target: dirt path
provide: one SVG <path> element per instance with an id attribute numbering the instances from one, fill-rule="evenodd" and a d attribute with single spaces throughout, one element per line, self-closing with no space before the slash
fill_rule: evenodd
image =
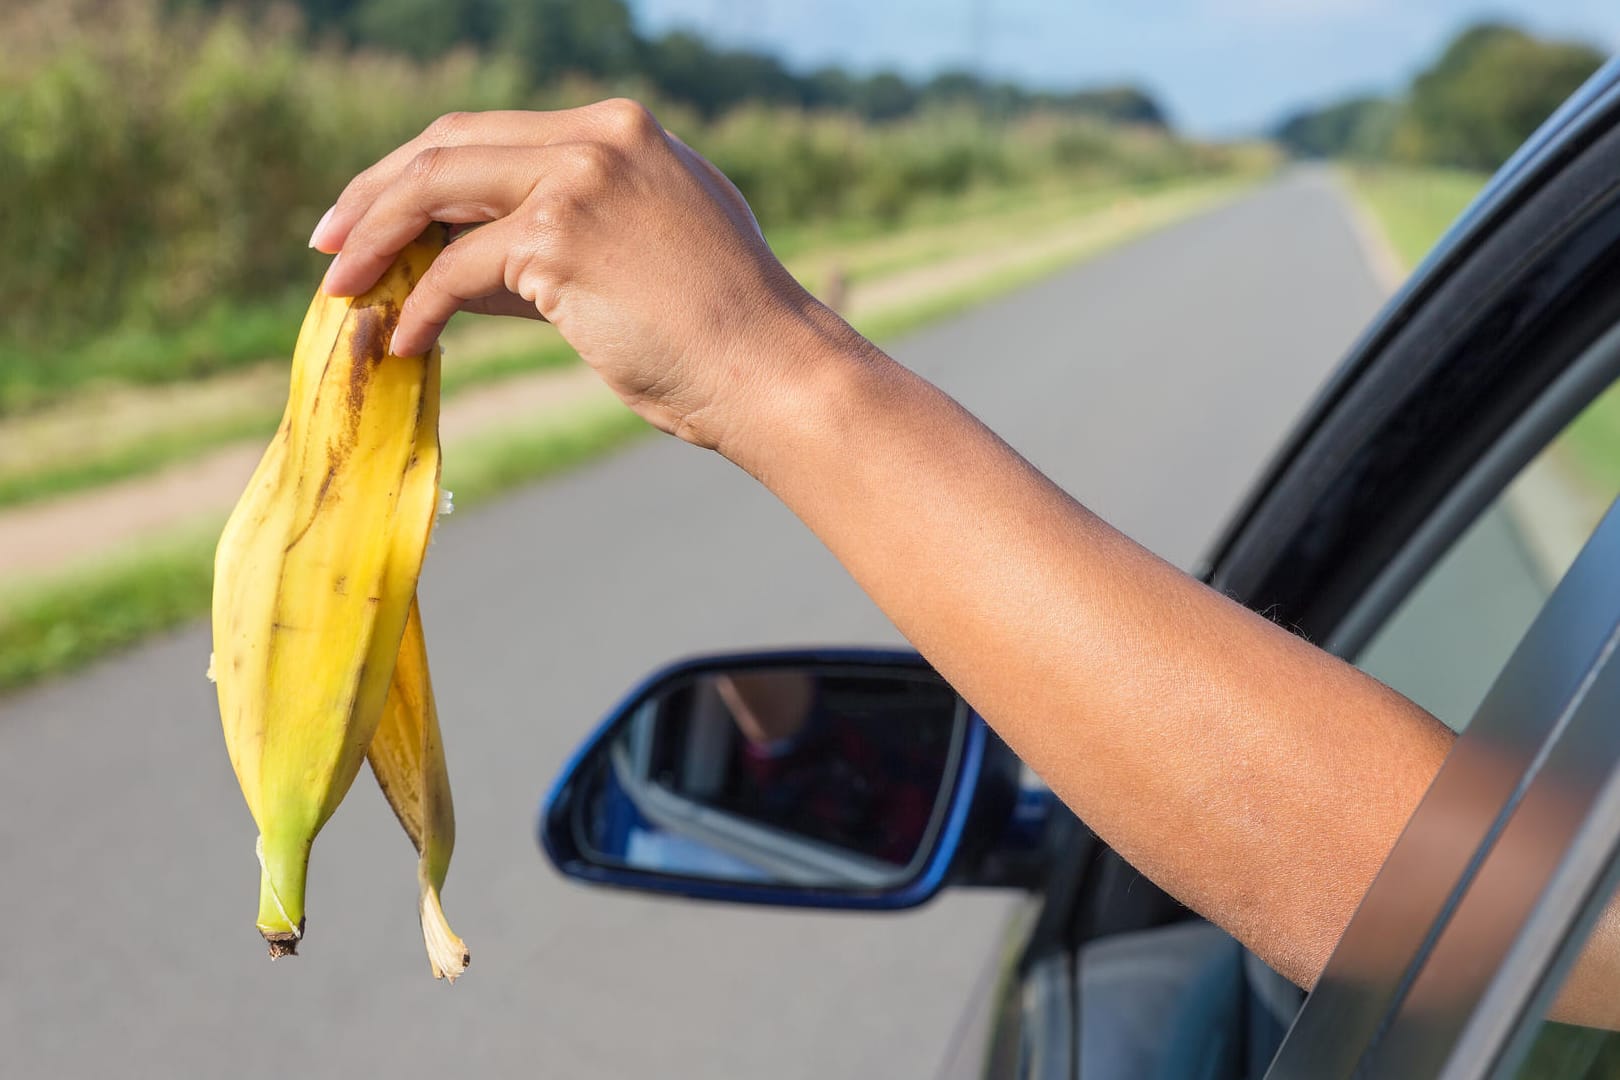
<path id="1" fill-rule="evenodd" d="M 263 440 L 255 439 L 220 448 L 198 459 L 106 486 L 0 512 L 0 584 L 26 581 L 117 550 L 206 512 L 228 510 L 238 496 L 264 448 Z M 1197 191 L 1165 193 L 1091 214 L 1051 230 L 852 286 L 845 304 L 846 313 L 862 317 L 904 308 L 1023 267 L 1079 259 L 1210 206 L 1216 199 Z M 544 370 L 464 391 L 445 404 L 440 430 L 447 445 L 471 433 L 534 419 L 537 423 L 600 399 L 608 393 L 588 368 Z M 124 427 L 169 407 L 207 411 L 248 401 L 263 402 L 269 386 L 278 394 L 286 375 L 274 366 L 224 379 L 215 392 L 170 387 L 139 391 L 117 404 L 118 412 L 63 425 L 51 435 L 65 439 L 90 439 L 98 425 Z M 489 333 L 505 333 L 520 323 L 491 326 Z"/>

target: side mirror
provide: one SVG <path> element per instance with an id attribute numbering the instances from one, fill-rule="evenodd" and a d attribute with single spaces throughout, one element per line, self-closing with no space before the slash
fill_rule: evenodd
<path id="1" fill-rule="evenodd" d="M 562 874 L 594 883 L 720 900 L 816 907 L 895 909 L 922 904 L 940 889 L 962 838 L 986 753 L 987 728 L 952 688 L 915 653 L 863 650 L 730 655 L 684 662 L 657 672 L 615 709 L 567 765 L 541 809 L 541 845 Z"/>

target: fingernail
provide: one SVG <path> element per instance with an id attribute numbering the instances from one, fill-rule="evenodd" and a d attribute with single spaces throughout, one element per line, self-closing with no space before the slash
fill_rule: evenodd
<path id="1" fill-rule="evenodd" d="M 388 353 L 396 357 L 401 356 L 396 347 L 395 342 L 397 339 L 397 329 L 393 336 L 391 336 L 388 348 Z"/>
<path id="2" fill-rule="evenodd" d="M 339 264 L 341 257 L 341 252 L 334 256 L 322 278 L 321 290 L 330 292 L 328 284 Z"/>
<path id="3" fill-rule="evenodd" d="M 316 239 L 322 231 L 335 210 L 335 206 L 329 208 L 321 217 L 311 235 L 308 246 L 312 249 L 316 247 Z"/>

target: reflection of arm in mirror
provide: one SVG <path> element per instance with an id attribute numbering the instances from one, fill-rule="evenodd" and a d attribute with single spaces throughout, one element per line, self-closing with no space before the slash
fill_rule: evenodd
<path id="1" fill-rule="evenodd" d="M 911 709 L 891 703 L 876 703 L 882 723 L 866 719 L 875 710 L 859 680 L 828 681 L 800 671 L 773 670 L 706 675 L 693 690 L 698 701 L 712 696 L 723 703 L 739 735 L 729 756 L 730 778 L 707 793 L 713 805 L 751 820 L 899 866 L 908 865 L 918 849 L 941 792 L 946 749 L 934 736 L 950 729 L 954 693 L 919 694 Z"/>
<path id="2" fill-rule="evenodd" d="M 730 711 L 734 721 L 750 746 L 767 755 L 784 751 L 810 720 L 814 707 L 815 682 L 809 675 L 790 672 L 720 674 L 714 677 L 715 689 Z"/>
<path id="3" fill-rule="evenodd" d="M 736 188 L 635 104 L 612 101 L 574 111 L 449 116 L 357 178 L 315 232 L 314 246 L 343 253 L 327 276 L 332 292 L 362 291 L 429 219 L 494 222 L 455 241 L 416 287 L 399 320 L 395 348 L 420 352 L 458 308 L 547 318 L 632 409 L 663 430 L 720 453 L 758 479 L 818 535 L 896 625 L 1077 814 L 1126 859 L 1301 984 L 1310 985 L 1453 742 L 1451 732 L 1411 701 L 1159 559 L 1086 509 L 944 393 L 881 352 L 800 287 L 775 259 Z"/>

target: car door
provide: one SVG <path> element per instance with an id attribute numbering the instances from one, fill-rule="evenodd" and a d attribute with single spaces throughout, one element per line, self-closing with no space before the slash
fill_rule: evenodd
<path id="1" fill-rule="evenodd" d="M 1581 729 L 1574 697 L 1604 686 L 1604 638 L 1620 613 L 1620 600 L 1597 602 L 1620 567 L 1620 548 L 1598 535 L 1560 601 L 1554 592 L 1620 485 L 1620 76 L 1612 64 L 1505 170 L 1371 331 L 1277 463 L 1211 562 L 1211 583 L 1353 661 L 1434 712 L 1464 736 L 1352 922 L 1270 1076 L 1595 1075 L 1613 1051 L 1602 1037 L 1543 1023 L 1546 1006 L 1609 894 L 1609 826 L 1599 812 L 1608 751 L 1600 725 Z M 1591 774 L 1582 785 L 1546 768 L 1578 747 Z M 1585 835 L 1585 893 L 1571 893 L 1566 862 Z M 1535 814 L 1539 789 L 1561 825 L 1523 836 Z M 1458 938 L 1468 924 L 1489 937 Z M 1441 1009 L 1435 987 L 1452 994 Z"/>

